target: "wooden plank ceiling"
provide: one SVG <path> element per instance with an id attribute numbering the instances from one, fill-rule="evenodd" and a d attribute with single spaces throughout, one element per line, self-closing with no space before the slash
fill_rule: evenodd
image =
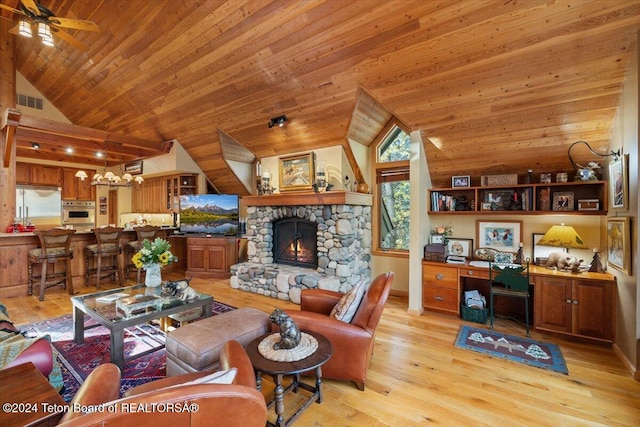
<path id="1" fill-rule="evenodd" d="M 75 125 L 131 136 L 146 141 L 179 141 L 220 191 L 246 194 L 246 190 L 230 171 L 222 157 L 220 135 L 225 135 L 258 158 L 339 145 L 348 150 L 348 139 L 368 146 L 392 114 L 413 130 L 421 130 L 433 184 L 448 185 L 451 175 L 468 174 L 475 178 L 488 173 L 571 170 L 566 150 L 574 141 L 587 140 L 596 151 L 607 152 L 632 47 L 640 26 L 640 3 L 636 0 L 502 0 L 498 1 L 362 0 L 242 0 L 230 1 L 152 0 L 40 0 L 58 16 L 90 20 L 99 24 L 100 32 L 69 30 L 69 34 L 88 47 L 86 52 L 58 38 L 54 49 L 43 46 L 39 40 L 4 34 L 0 37 L 16 37 L 15 68 Z M 18 140 L 18 156 L 35 156 L 28 138 Z M 290 119 L 283 128 L 267 128 L 268 119 L 284 114 Z M 579 163 L 594 159 L 583 145 L 571 152 Z M 17 7 L 17 0 L 0 0 L 4 4 Z M 133 151 L 129 159 L 141 157 Z"/>

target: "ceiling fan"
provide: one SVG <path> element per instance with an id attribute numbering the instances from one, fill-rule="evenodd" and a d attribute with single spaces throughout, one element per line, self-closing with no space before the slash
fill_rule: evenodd
<path id="1" fill-rule="evenodd" d="M 19 19 L 18 25 L 9 30 L 10 33 L 20 35 L 26 37 L 32 37 L 32 26 L 35 26 L 43 44 L 47 46 L 54 46 L 54 34 L 60 38 L 82 50 L 87 50 L 88 47 L 65 31 L 62 28 L 99 32 L 99 26 L 92 21 L 58 17 L 54 13 L 44 6 L 34 0 L 21 0 L 19 5 L 20 9 L 15 9 L 0 3 L 0 9 L 5 9 L 17 15 L 22 15 Z"/>

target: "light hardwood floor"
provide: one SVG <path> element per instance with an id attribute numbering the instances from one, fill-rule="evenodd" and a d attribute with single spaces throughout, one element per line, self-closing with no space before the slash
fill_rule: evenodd
<path id="1" fill-rule="evenodd" d="M 468 323 L 454 317 L 430 313 L 419 316 L 407 314 L 407 300 L 392 296 L 386 305 L 379 328 L 365 391 L 360 393 L 352 383 L 324 379 L 324 403 L 311 405 L 293 425 L 300 426 L 427 426 L 636 426 L 640 425 L 640 383 L 634 380 L 622 362 L 611 348 L 567 340 L 561 337 L 533 332 L 531 337 L 559 344 L 567 363 L 569 376 L 494 358 L 453 346 L 460 325 Z M 48 289 L 43 303 L 35 297 L 19 297 L 4 300 L 14 321 L 19 325 L 72 312 L 68 295 L 62 290 Z M 296 304 L 231 289 L 227 280 L 193 279 L 192 284 L 197 290 L 213 295 L 216 300 L 238 307 L 249 306 L 270 312 L 275 308 L 298 308 Z M 515 335 L 524 333 L 522 325 L 498 320 L 496 329 Z M 94 287 L 80 287 L 80 293 L 95 291 Z M 286 395 L 285 404 L 292 402 Z"/>

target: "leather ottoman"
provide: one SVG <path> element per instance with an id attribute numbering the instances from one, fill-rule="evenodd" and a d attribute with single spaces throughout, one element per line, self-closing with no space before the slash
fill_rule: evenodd
<path id="1" fill-rule="evenodd" d="M 193 372 L 218 369 L 220 352 L 225 342 L 232 340 L 237 340 L 245 347 L 254 339 L 270 332 L 271 328 L 271 322 L 268 314 L 253 308 L 239 308 L 239 309 L 217 315 L 185 325 L 167 334 L 166 339 L 166 373 L 167 377 Z"/>

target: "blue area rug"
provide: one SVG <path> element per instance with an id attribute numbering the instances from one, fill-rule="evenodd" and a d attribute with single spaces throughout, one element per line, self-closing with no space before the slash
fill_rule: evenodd
<path id="1" fill-rule="evenodd" d="M 31 324 L 21 325 L 18 329 L 29 335 L 40 335 L 47 334 L 51 337 L 55 353 L 61 366 L 64 385 L 61 395 L 66 402 L 70 402 L 82 383 L 93 370 L 101 364 L 109 362 L 110 354 L 109 330 L 102 326 L 98 326 L 85 330 L 85 342 L 81 344 L 76 344 L 73 339 L 73 318 L 71 314 L 62 316 Z M 125 330 L 125 358 L 130 358 L 145 351 L 157 349 L 148 354 L 127 361 L 122 372 L 121 389 L 121 395 L 131 388 L 144 383 L 166 377 L 165 365 L 166 357 L 164 346 L 165 338 L 164 332 L 151 325 L 144 324 L 137 327 L 133 327 Z M 212 305 L 212 316 L 236 309 L 234 307 L 214 301 Z M 86 315 L 85 320 L 85 327 L 96 325 L 94 321 Z"/>
<path id="2" fill-rule="evenodd" d="M 460 347 L 492 356 L 506 359 L 525 364 L 562 373 L 568 375 L 568 370 L 563 356 L 560 349 L 557 345 L 538 341 L 522 337 L 507 335 L 494 331 L 466 326 L 461 326 L 455 343 L 455 347 Z"/>

